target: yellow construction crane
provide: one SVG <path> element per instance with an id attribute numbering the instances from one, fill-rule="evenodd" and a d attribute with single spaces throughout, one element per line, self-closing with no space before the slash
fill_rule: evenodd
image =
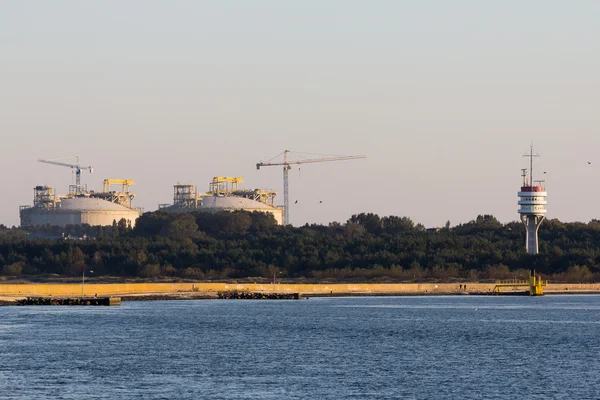
<path id="1" fill-rule="evenodd" d="M 243 178 L 239 177 L 232 177 L 216 176 L 218 177 L 213 177 L 212 181 L 209 185 L 209 191 L 217 193 L 222 190 L 226 191 L 233 190 L 237 190 L 239 183 L 243 182 Z M 230 189 L 229 184 L 232 184 Z"/>
<path id="2" fill-rule="evenodd" d="M 129 193 L 129 186 L 135 184 L 134 180 L 120 179 L 104 179 L 103 184 L 103 193 L 107 193 L 111 191 L 111 185 L 118 184 L 122 185 L 121 192 L 122 193 Z"/>
<path id="3" fill-rule="evenodd" d="M 365 155 L 349 156 L 342 156 L 294 160 L 292 161 L 288 160 L 289 149 L 285 151 L 276 157 L 276 158 L 283 154 L 283 162 L 260 162 L 255 165 L 258 170 L 262 167 L 271 166 L 283 166 L 284 203 L 284 225 L 289 225 L 289 197 L 288 172 L 291 168 L 291 165 L 300 164 L 313 163 L 348 160 L 359 159 L 363 159 L 367 157 Z"/>
<path id="4" fill-rule="evenodd" d="M 124 205 L 131 208 L 131 204 L 133 199 L 135 198 L 135 194 L 130 192 L 130 185 L 135 184 L 134 180 L 124 179 L 104 179 L 103 184 L 103 191 L 100 193 L 94 193 L 95 197 L 101 198 L 111 202 L 119 204 Z M 111 185 L 121 185 L 121 191 L 117 191 L 111 190 Z"/>
<path id="5" fill-rule="evenodd" d="M 76 175 L 76 185 L 80 186 L 80 180 L 81 180 L 80 176 L 82 170 L 89 170 L 91 174 L 92 172 L 93 174 L 93 167 L 89 166 L 80 166 L 79 163 L 79 156 L 76 156 L 77 161 L 76 164 L 71 164 L 60 162 L 49 160 L 39 159 L 38 162 L 54 165 L 68 167 L 72 169 L 75 169 Z"/>

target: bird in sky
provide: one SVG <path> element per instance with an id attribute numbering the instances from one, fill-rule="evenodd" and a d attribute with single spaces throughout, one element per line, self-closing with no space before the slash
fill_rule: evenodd
<path id="1" fill-rule="evenodd" d="M 588 163 L 588 165 L 592 163 L 590 161 L 586 162 Z"/>
<path id="2" fill-rule="evenodd" d="M 547 174 L 546 170 L 545 172 L 544 170 L 543 174 Z"/>
<path id="3" fill-rule="evenodd" d="M 319 201 L 319 203 L 322 203 L 322 201 Z"/>
<path id="4" fill-rule="evenodd" d="M 295 203 L 296 205 L 298 202 L 298 200 L 296 200 Z"/>

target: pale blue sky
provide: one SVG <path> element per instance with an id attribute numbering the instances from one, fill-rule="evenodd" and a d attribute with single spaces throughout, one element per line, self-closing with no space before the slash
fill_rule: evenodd
<path id="1" fill-rule="evenodd" d="M 547 172 L 548 216 L 567 221 L 599 219 L 600 134 L 600 1 L 275 1 L 54 1 L 0 1 L 0 177 L 4 194 L 0 197 L 0 224 L 18 224 L 18 205 L 32 203 L 32 187 L 49 183 L 64 193 L 72 181 L 71 170 L 37 163 L 37 158 L 58 158 L 79 154 L 82 162 L 95 166 L 95 173 L 82 175 L 89 188 L 100 189 L 103 177 L 135 179 L 136 205 L 151 211 L 172 199 L 172 185 L 177 181 L 190 181 L 205 190 L 212 175 L 244 176 L 246 187 L 269 187 L 280 191 L 279 202 L 283 202 L 281 168 L 254 169 L 256 162 L 272 158 L 286 149 L 323 154 L 368 154 L 367 160 L 309 165 L 290 171 L 292 223 L 343 221 L 359 211 L 408 216 L 428 226 L 466 222 L 485 212 L 506 222 L 517 219 L 517 193 L 526 150 L 532 140 L 541 156 L 535 168 Z"/>

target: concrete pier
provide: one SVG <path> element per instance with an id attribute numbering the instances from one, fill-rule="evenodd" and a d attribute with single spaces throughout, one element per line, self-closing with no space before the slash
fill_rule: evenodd
<path id="1" fill-rule="evenodd" d="M 485 292 L 493 292 L 497 282 L 413 283 L 323 283 L 305 284 L 283 283 L 271 284 L 265 283 L 193 282 L 185 283 L 91 283 L 85 285 L 86 293 L 92 293 L 100 297 L 140 295 L 160 295 L 165 294 L 186 295 L 215 295 L 219 292 L 232 291 L 284 293 L 301 293 L 310 296 L 340 296 L 417 295 L 437 295 L 478 294 Z M 28 296 L 43 297 L 66 297 L 75 298 L 81 295 L 81 284 L 41 283 L 0 283 L 0 299 L 8 300 L 12 297 L 21 298 Z M 591 293 L 600 294 L 600 283 L 579 284 L 575 283 L 558 283 L 549 282 L 544 290 L 545 294 L 564 293 Z"/>
<path id="2" fill-rule="evenodd" d="M 116 306 L 120 305 L 121 301 L 120 297 L 67 297 L 68 298 L 60 297 L 26 297 L 28 298 L 17 300 L 16 305 L 36 305 L 65 306 Z"/>

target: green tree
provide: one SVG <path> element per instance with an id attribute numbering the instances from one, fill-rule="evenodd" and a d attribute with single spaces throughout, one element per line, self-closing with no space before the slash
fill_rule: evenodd
<path id="1" fill-rule="evenodd" d="M 190 214 L 180 214 L 175 217 L 168 222 L 166 226 L 166 236 L 173 240 L 177 241 L 181 241 L 187 238 L 191 237 L 197 232 L 198 228 L 195 217 Z"/>

